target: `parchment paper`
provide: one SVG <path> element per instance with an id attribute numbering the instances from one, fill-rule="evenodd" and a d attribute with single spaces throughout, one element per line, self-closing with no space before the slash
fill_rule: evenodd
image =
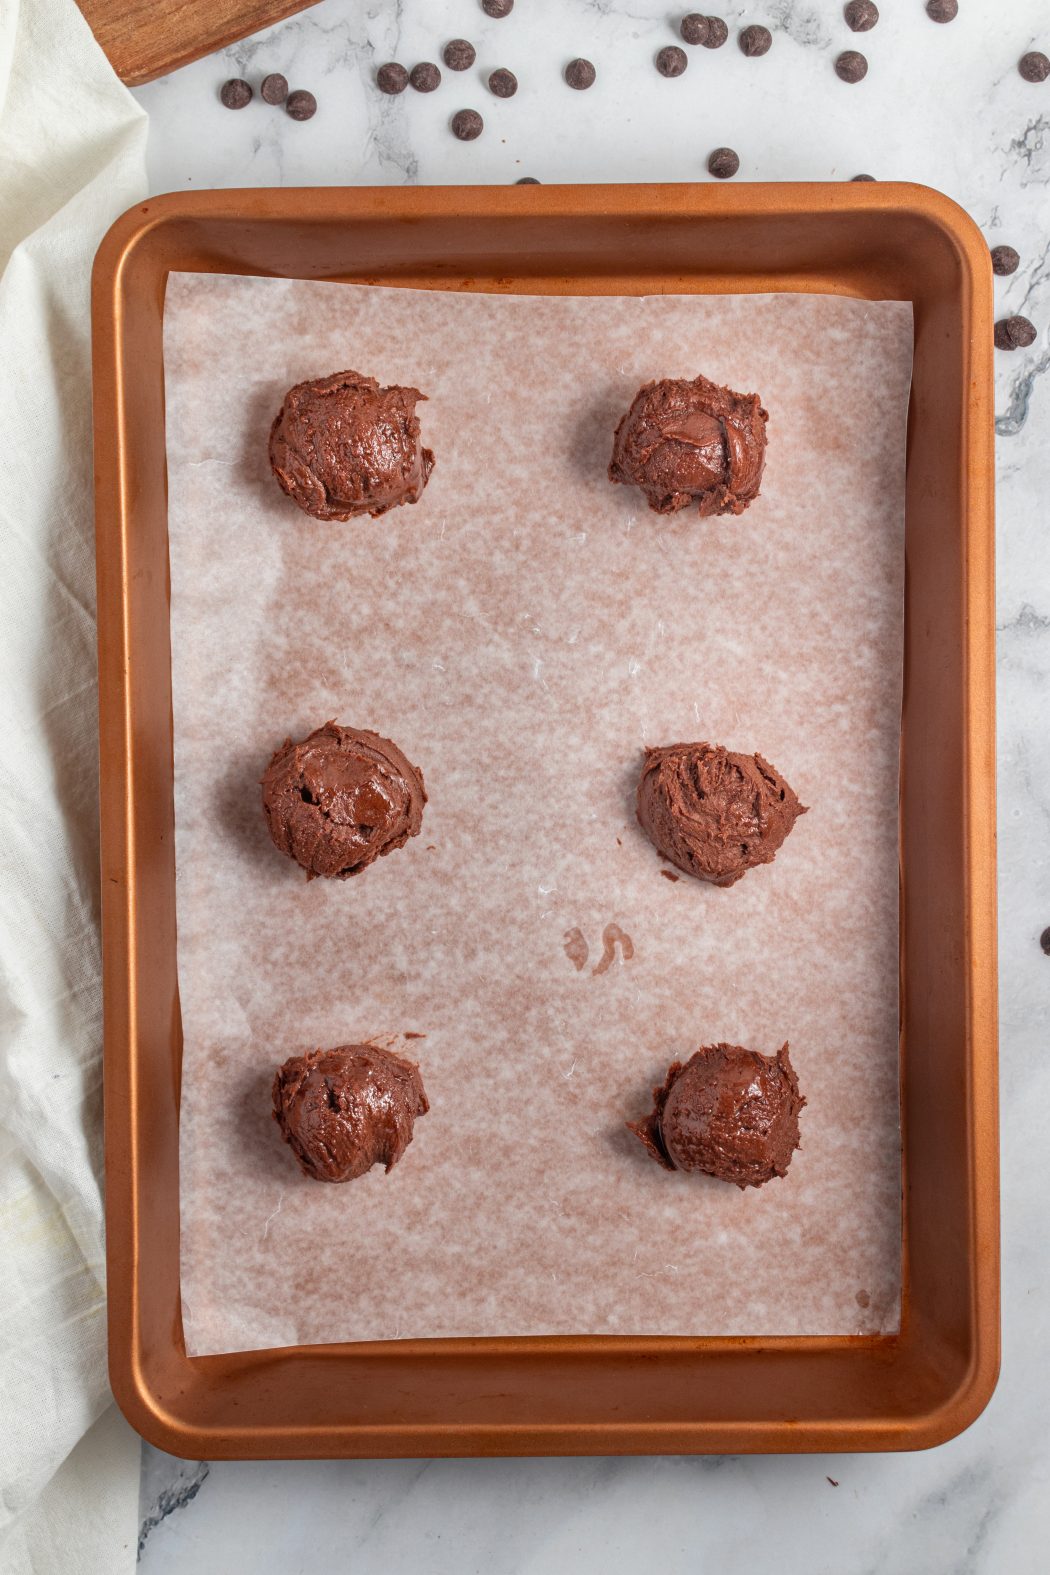
<path id="1" fill-rule="evenodd" d="M 897 1006 L 897 790 L 902 651 L 904 451 L 912 334 L 909 306 L 827 297 L 524 298 L 205 276 L 170 279 L 165 321 L 176 795 L 178 961 L 185 1047 L 181 1103 L 182 1291 L 188 1351 L 199 1354 L 303 1342 L 540 1332 L 840 1334 L 896 1328 L 900 1253 Z M 288 385 L 346 367 L 423 388 L 422 429 L 438 465 L 421 502 L 373 522 L 312 523 L 281 493 L 267 470 L 267 432 Z M 351 882 L 310 882 L 268 842 L 257 782 L 274 748 L 332 717 L 390 735 L 424 771 L 430 796 L 420 837 Z M 773 1052 L 787 1039 L 808 1104 L 789 1176 L 755 1191 L 659 1169 L 622 1124 L 645 1111 L 669 1061 L 718 1038 Z M 642 380 L 698 373 L 761 396 L 771 415 L 763 494 L 740 519 L 660 518 L 606 476 L 613 428 Z M 767 755 L 810 807 L 775 860 L 729 890 L 669 878 L 632 815 L 642 745 L 695 738 Z M 418 1058 L 432 1106 L 397 1169 L 336 1187 L 302 1178 L 269 1115 L 272 1072 L 289 1053 L 371 1038 Z"/>

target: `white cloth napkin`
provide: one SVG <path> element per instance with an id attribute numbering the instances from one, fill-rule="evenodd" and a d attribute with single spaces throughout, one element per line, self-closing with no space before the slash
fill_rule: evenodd
<path id="1" fill-rule="evenodd" d="M 138 1440 L 118 1418 L 92 1428 L 108 1404 L 101 1187 L 101 1022 L 98 906 L 95 600 L 92 501 L 89 288 L 93 252 L 114 217 L 145 194 L 146 117 L 115 76 L 72 0 L 0 0 L 0 1261 L 0 1567 L 7 1570 L 115 1575 L 134 1564 Z"/>

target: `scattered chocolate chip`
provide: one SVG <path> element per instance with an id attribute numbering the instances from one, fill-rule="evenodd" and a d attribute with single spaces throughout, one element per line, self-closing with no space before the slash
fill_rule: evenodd
<path id="1" fill-rule="evenodd" d="M 1046 927 L 1040 937 L 1040 944 L 1044 954 L 1050 956 L 1050 927 Z"/>
<path id="2" fill-rule="evenodd" d="M 535 177 L 526 176 L 518 179 L 514 184 L 540 184 L 541 182 Z"/>
<path id="3" fill-rule="evenodd" d="M 508 16 L 513 8 L 514 0 L 481 0 L 482 10 L 490 17 L 497 19 L 502 19 Z"/>
<path id="4" fill-rule="evenodd" d="M 869 174 L 865 173 L 861 173 L 851 177 L 851 182 L 874 182 L 876 178 Z"/>
<path id="5" fill-rule="evenodd" d="M 719 179 L 725 179 L 730 178 L 738 172 L 740 163 L 739 158 L 735 151 L 727 147 L 722 147 L 713 151 L 709 157 L 707 166 L 710 174 Z"/>
<path id="6" fill-rule="evenodd" d="M 742 52 L 749 57 L 759 57 L 768 52 L 771 46 L 772 38 L 768 29 L 759 25 L 750 25 L 741 31 L 738 38 L 739 46 Z"/>
<path id="7" fill-rule="evenodd" d="M 476 58 L 476 52 L 473 46 L 469 41 L 462 39 L 453 39 L 445 47 L 443 53 L 443 60 L 450 70 L 457 71 L 467 70 L 474 65 Z"/>
<path id="8" fill-rule="evenodd" d="M 1023 79 L 1033 83 L 1039 83 L 1047 79 L 1050 74 L 1050 58 L 1038 51 L 1032 51 L 1024 55 L 1019 62 L 1018 69 Z"/>
<path id="9" fill-rule="evenodd" d="M 253 91 L 249 83 L 241 79 L 229 79 L 222 86 L 220 90 L 220 99 L 223 105 L 229 109 L 244 109 L 253 97 Z"/>
<path id="10" fill-rule="evenodd" d="M 948 23 L 956 18 L 958 11 L 957 0 L 927 0 L 926 11 L 930 19 L 938 23 Z"/>
<path id="11" fill-rule="evenodd" d="M 655 63 L 660 74 L 669 78 L 677 77 L 684 73 L 688 64 L 688 59 L 684 50 L 677 46 L 665 46 L 657 53 Z"/>
<path id="12" fill-rule="evenodd" d="M 382 93 L 389 95 L 397 95 L 403 92 L 409 83 L 409 73 L 404 66 L 395 62 L 390 62 L 379 67 L 376 74 L 376 83 Z"/>
<path id="13" fill-rule="evenodd" d="M 596 78 L 596 71 L 594 66 L 590 61 L 583 58 L 575 58 L 566 66 L 564 74 L 565 80 L 570 87 L 579 90 L 587 89 L 593 84 Z"/>
<path id="14" fill-rule="evenodd" d="M 835 72 L 842 81 L 853 84 L 860 82 L 866 76 L 868 69 L 868 63 L 865 56 L 858 51 L 848 50 L 840 54 L 835 61 Z"/>
<path id="15" fill-rule="evenodd" d="M 994 273 L 998 276 L 1008 276 L 1013 274 L 1018 268 L 1020 260 L 1019 254 L 1013 247 L 1003 244 L 991 249 L 991 260 Z"/>
<path id="16" fill-rule="evenodd" d="M 458 112 L 452 117 L 451 126 L 454 135 L 460 140 L 467 141 L 474 140 L 481 135 L 484 123 L 482 117 L 476 110 L 465 109 Z"/>
<path id="17" fill-rule="evenodd" d="M 431 62 L 422 62 L 415 65 L 409 73 L 409 82 L 413 89 L 422 93 L 428 93 L 434 91 L 441 83 L 441 72 L 437 65 Z"/>
<path id="18" fill-rule="evenodd" d="M 305 121 L 313 117 L 317 109 L 317 102 L 315 96 L 307 90 L 293 90 L 288 96 L 286 103 L 286 110 L 289 116 L 297 121 Z"/>
<path id="19" fill-rule="evenodd" d="M 722 47 L 728 39 L 728 26 L 722 18 L 715 16 L 708 16 L 706 20 L 707 24 L 707 35 L 702 41 L 704 47 L 711 49 Z"/>
<path id="20" fill-rule="evenodd" d="M 492 93 L 497 97 L 506 99 L 512 97 L 517 92 L 518 84 L 516 76 L 509 69 L 499 68 L 491 73 L 488 79 L 488 84 Z"/>
<path id="21" fill-rule="evenodd" d="M 866 32 L 875 27 L 879 20 L 879 10 L 872 0 L 849 0 L 844 9 L 844 15 L 847 26 L 854 32 Z"/>
<path id="22" fill-rule="evenodd" d="M 1030 346 L 1037 338 L 1037 330 L 1030 320 L 1022 316 L 1016 315 L 1011 317 L 998 320 L 994 326 L 994 342 L 997 348 L 1010 351 Z"/>
<path id="23" fill-rule="evenodd" d="M 679 32 L 682 38 L 689 45 L 700 45 L 706 43 L 709 29 L 709 19 L 698 13 L 689 13 L 681 19 Z"/>
<path id="24" fill-rule="evenodd" d="M 289 86 L 286 78 L 281 73 L 271 73 L 263 79 L 260 89 L 260 94 L 264 102 L 274 106 L 283 104 L 288 96 Z"/>

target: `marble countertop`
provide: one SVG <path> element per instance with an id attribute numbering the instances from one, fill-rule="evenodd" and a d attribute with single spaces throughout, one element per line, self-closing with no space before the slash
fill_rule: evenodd
<path id="1" fill-rule="evenodd" d="M 962 203 L 990 239 L 1017 247 L 1021 269 L 996 284 L 997 312 L 1026 314 L 1040 331 L 1031 349 L 996 356 L 1004 1350 L 1001 1383 L 986 1413 L 960 1439 L 921 1455 L 398 1462 L 188 1463 L 145 1449 L 140 1562 L 149 1575 L 343 1569 L 525 1575 L 632 1571 L 656 1560 L 669 1575 L 710 1569 L 733 1575 L 773 1560 L 783 1575 L 926 1575 L 1042 1571 L 1050 1538 L 1050 1447 L 1045 1349 L 1050 1339 L 1050 1233 L 1043 1196 L 1050 1083 L 1050 963 L 1038 940 L 1050 920 L 1050 539 L 1043 500 L 1050 496 L 1050 85 L 1022 81 L 1015 62 L 1033 46 L 1050 53 L 1050 18 L 1044 0 L 964 0 L 952 25 L 932 24 L 921 0 L 884 0 L 879 26 L 863 36 L 847 31 L 838 0 L 771 0 L 720 5 L 731 39 L 721 51 L 691 50 L 685 75 L 664 80 L 652 65 L 681 11 L 658 0 L 519 0 L 507 20 L 488 19 L 474 0 L 323 0 L 321 5 L 137 92 L 150 115 L 151 190 L 247 185 L 511 182 L 527 174 L 544 181 L 707 180 L 706 157 L 718 145 L 738 150 L 743 180 L 842 180 L 860 172 L 930 183 Z M 438 60 L 445 40 L 459 35 L 478 46 L 474 69 L 446 76 L 437 93 L 384 98 L 372 83 L 382 61 Z M 257 82 L 271 70 L 317 95 L 318 115 L 302 124 L 256 99 L 241 113 L 220 107 L 217 89 L 231 75 Z M 832 61 L 843 49 L 860 48 L 871 62 L 866 81 L 851 87 L 837 80 Z M 758 21 L 774 34 L 769 55 L 746 60 L 734 43 L 739 26 Z M 577 54 L 595 61 L 599 81 L 585 94 L 567 89 L 560 71 Z M 478 142 L 456 142 L 447 121 L 461 107 L 480 109 L 487 125 Z M 511 101 L 493 99 L 484 81 L 501 64 L 516 72 L 521 88 Z"/>

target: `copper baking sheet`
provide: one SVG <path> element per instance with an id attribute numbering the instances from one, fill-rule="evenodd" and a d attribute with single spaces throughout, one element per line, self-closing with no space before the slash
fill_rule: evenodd
<path id="1" fill-rule="evenodd" d="M 556 189 L 505 191 L 210 193 L 154 201 L 124 217 L 101 248 L 95 280 L 108 1174 L 112 1376 L 118 1399 L 142 1431 L 170 1449 L 207 1456 L 571 1452 L 911 1447 L 938 1441 L 965 1426 L 991 1394 L 997 1362 L 990 440 L 990 290 L 986 249 L 968 220 L 943 198 L 917 188 L 881 186 L 876 190 L 801 187 Z M 180 1026 L 175 960 L 170 647 L 168 637 L 161 310 L 169 270 L 270 273 L 528 293 L 617 294 L 824 291 L 913 302 L 916 330 L 906 509 L 907 575 L 901 843 L 904 1291 L 900 1333 L 858 1338 L 504 1337 L 340 1344 L 187 1359 L 180 1326 L 177 1171 Z"/>

